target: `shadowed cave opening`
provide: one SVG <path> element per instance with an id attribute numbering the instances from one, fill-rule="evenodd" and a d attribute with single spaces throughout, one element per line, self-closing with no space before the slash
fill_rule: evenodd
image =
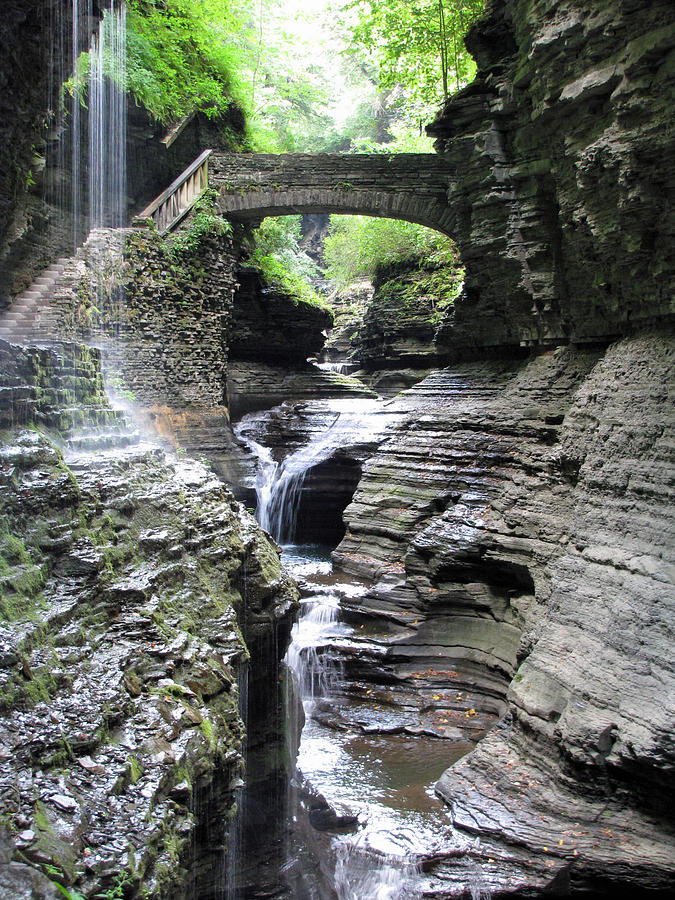
<path id="1" fill-rule="evenodd" d="M 328 459 L 308 470 L 297 503 L 296 523 L 294 539 L 296 543 L 314 543 L 333 547 L 337 546 L 345 533 L 345 525 L 343 519 L 343 512 L 351 501 L 360 480 L 362 471 L 362 464 L 343 451 L 339 450 Z"/>

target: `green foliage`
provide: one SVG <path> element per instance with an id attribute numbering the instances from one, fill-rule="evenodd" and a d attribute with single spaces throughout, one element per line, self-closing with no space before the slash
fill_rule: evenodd
<path id="1" fill-rule="evenodd" d="M 426 258 L 418 258 L 413 268 L 390 276 L 386 269 L 379 269 L 378 305 L 401 311 L 406 310 L 414 313 L 426 308 L 430 310 L 429 320 L 433 325 L 442 322 L 448 310 L 452 307 L 463 280 L 463 269 L 451 263 L 431 262 Z"/>
<path id="2" fill-rule="evenodd" d="M 328 108 L 332 97 L 332 80 L 326 70 L 327 54 L 321 51 L 327 35 L 321 17 L 326 13 L 313 10 L 306 13 L 301 3 L 290 0 L 281 5 L 276 0 L 237 0 L 239 15 L 247 24 L 240 37 L 244 54 L 245 106 L 247 110 L 252 146 L 274 152 L 329 149 L 340 140 Z"/>
<path id="3" fill-rule="evenodd" d="M 133 883 L 133 875 L 128 871 L 124 871 L 119 873 L 115 876 L 111 885 L 108 889 L 95 895 L 96 900 L 121 900 L 125 897 L 126 889 L 130 887 Z"/>
<path id="4" fill-rule="evenodd" d="M 301 237 L 301 219 L 298 215 L 265 219 L 255 233 L 255 247 L 249 260 L 260 272 L 265 281 L 278 287 L 298 301 L 306 302 L 315 305 L 326 306 L 325 302 L 310 285 L 309 279 L 316 278 L 319 274 L 317 267 L 307 254 L 299 248 Z"/>
<path id="5" fill-rule="evenodd" d="M 45 577 L 42 566 L 33 563 L 31 556 L 22 539 L 9 532 L 9 525 L 6 520 L 0 526 L 0 621 L 12 621 L 35 618 Z"/>
<path id="6" fill-rule="evenodd" d="M 470 25 L 483 11 L 486 0 L 417 0 L 413 3 L 408 0 L 347 0 L 344 11 L 345 19 L 351 28 L 353 49 L 364 49 L 377 61 L 381 87 L 400 85 L 405 89 L 407 98 L 434 105 L 447 98 L 453 86 L 458 89 L 472 78 L 475 72 L 475 64 L 463 45 L 463 39 Z"/>
<path id="7" fill-rule="evenodd" d="M 351 149 L 355 152 L 372 153 L 424 153 L 433 152 L 433 140 L 426 135 L 422 129 L 416 130 L 411 128 L 410 120 L 404 119 L 392 125 L 388 140 L 385 142 L 373 140 L 366 136 L 352 139 Z"/>
<path id="8" fill-rule="evenodd" d="M 378 269 L 405 260 L 425 259 L 430 266 L 457 265 L 457 251 L 452 241 L 440 233 L 416 224 L 388 219 L 369 218 L 357 216 L 331 216 L 331 230 L 324 243 L 324 253 L 327 265 L 327 275 L 340 288 L 361 277 L 373 277 Z"/>
<path id="9" fill-rule="evenodd" d="M 86 900 L 79 892 L 69 890 L 58 883 L 54 881 L 54 885 L 58 892 L 67 900 Z"/>
<path id="10" fill-rule="evenodd" d="M 129 775 L 131 783 L 135 784 L 139 781 L 143 774 L 143 768 L 142 764 L 135 756 L 131 756 L 129 762 Z"/>
<path id="11" fill-rule="evenodd" d="M 151 0 L 128 0 L 127 37 L 128 46 L 127 77 L 129 91 L 161 121 L 171 122 L 198 109 L 212 116 L 224 113 L 234 100 L 241 99 L 244 89 L 239 74 L 243 64 L 239 35 L 243 25 L 230 0 L 164 0 L 156 3 Z"/>
<path id="12" fill-rule="evenodd" d="M 232 225 L 216 212 L 216 203 L 218 192 L 212 189 L 206 189 L 200 196 L 196 203 L 187 227 L 177 232 L 172 239 L 168 249 L 169 259 L 174 263 L 180 264 L 193 258 L 205 240 L 209 240 L 221 238 L 232 233 Z"/>
<path id="13" fill-rule="evenodd" d="M 207 740 L 211 749 L 214 749 L 216 745 L 216 739 L 213 730 L 213 724 L 208 718 L 204 718 L 199 725 L 200 730 L 205 739 Z"/>

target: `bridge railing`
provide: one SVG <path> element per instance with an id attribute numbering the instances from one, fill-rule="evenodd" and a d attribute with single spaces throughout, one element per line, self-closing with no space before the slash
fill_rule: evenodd
<path id="1" fill-rule="evenodd" d="M 208 163 L 213 150 L 206 150 L 160 195 L 134 219 L 132 225 L 144 227 L 151 218 L 160 234 L 165 234 L 174 229 L 187 214 L 194 205 L 202 191 L 207 187 L 209 182 Z"/>

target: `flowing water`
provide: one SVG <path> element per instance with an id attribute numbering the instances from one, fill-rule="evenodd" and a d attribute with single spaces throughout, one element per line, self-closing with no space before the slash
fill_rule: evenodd
<path id="1" fill-rule="evenodd" d="M 336 710 L 349 705 L 340 651 L 362 641 L 356 629 L 340 619 L 340 604 L 342 599 L 352 599 L 367 592 L 367 587 L 333 571 L 327 548 L 291 545 L 284 547 L 282 560 L 299 581 L 303 593 L 302 608 L 293 630 L 285 661 L 302 702 L 304 717 L 293 780 L 300 797 L 309 789 L 325 799 L 332 814 L 357 818 L 355 827 L 322 836 L 323 868 L 329 867 L 328 884 L 339 900 L 413 900 L 422 896 L 423 882 L 419 862 L 439 841 L 438 828 L 450 828 L 449 817 L 433 794 L 433 784 L 448 764 L 448 750 L 438 742 L 424 742 L 401 735 L 364 734 L 360 729 L 336 728 Z M 290 799 L 300 840 L 312 841 L 312 826 L 305 823 L 307 812 L 297 794 Z M 362 711 L 365 715 L 377 709 L 368 701 Z M 291 720 L 288 727 L 291 735 L 299 725 Z"/>
<path id="2" fill-rule="evenodd" d="M 367 593 L 368 586 L 333 570 L 329 548 L 295 543 L 295 508 L 309 470 L 340 448 L 383 438 L 393 413 L 379 401 L 327 401 L 320 407 L 322 427 L 307 430 L 308 439 L 284 458 L 276 459 L 274 451 L 254 438 L 265 434 L 264 421 L 269 412 L 246 416 L 237 432 L 259 458 L 256 492 L 259 520 L 283 545 L 282 561 L 298 582 L 302 592 L 301 609 L 285 659 L 291 691 L 287 705 L 290 758 L 294 760 L 289 801 L 295 845 L 310 847 L 320 859 L 300 891 L 296 889 L 292 896 L 360 900 L 414 900 L 433 887 L 433 880 L 422 872 L 422 862 L 448 844 L 452 834 L 449 814 L 433 793 L 434 783 L 451 762 L 469 749 L 464 745 L 451 749 L 446 742 L 403 733 L 386 720 L 388 714 L 368 692 L 356 699 L 345 676 L 345 660 L 374 649 L 365 633 L 342 619 L 341 605 Z M 334 417 L 325 417 L 326 409 L 331 409 Z M 320 824 L 327 815 L 329 828 Z"/>
<path id="3" fill-rule="evenodd" d="M 312 405 L 312 415 L 322 423 L 320 428 L 312 434 L 310 439 L 280 461 L 275 458 L 274 451 L 256 439 L 261 425 L 269 416 L 269 412 L 253 413 L 244 416 L 235 429 L 237 436 L 246 443 L 258 460 L 256 485 L 257 507 L 256 516 L 261 525 L 282 545 L 296 540 L 298 505 L 306 479 L 311 470 L 328 459 L 337 451 L 350 446 L 368 444 L 379 441 L 397 415 L 378 400 L 349 398 L 315 401 Z"/>
<path id="4" fill-rule="evenodd" d="M 126 0 L 101 0 L 101 20 L 92 33 L 90 24 L 95 21 L 93 0 L 61 0 L 61 4 L 49 5 L 49 16 L 44 25 L 49 28 L 51 53 L 47 103 L 48 113 L 48 168 L 54 173 L 52 182 L 47 184 L 51 202 L 60 210 L 70 209 L 72 221 L 72 251 L 76 249 L 92 229 L 107 227 L 118 228 L 127 224 L 127 174 L 126 151 L 127 135 L 126 58 Z"/>
<path id="5" fill-rule="evenodd" d="M 126 183 L 127 179 L 126 152 L 127 118 L 126 85 L 126 0 L 108 0 L 98 32 L 94 34 L 89 52 L 89 82 L 88 105 L 89 127 L 89 228 L 120 227 L 126 224 Z"/>

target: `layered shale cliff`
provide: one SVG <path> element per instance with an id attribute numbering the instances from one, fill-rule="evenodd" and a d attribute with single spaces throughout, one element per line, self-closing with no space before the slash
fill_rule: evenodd
<path id="1" fill-rule="evenodd" d="M 539 346 L 568 340 L 589 341 L 620 335 L 660 319 L 672 317 L 673 173 L 672 134 L 674 12 L 670 0 L 613 0 L 558 2 L 551 0 L 498 0 L 488 5 L 488 14 L 470 32 L 466 43 L 478 63 L 478 77 L 451 100 L 428 129 L 439 152 L 454 171 L 449 197 L 453 220 L 453 234 L 467 266 L 466 289 L 448 337 L 459 352 L 475 346 Z"/>
<path id="2" fill-rule="evenodd" d="M 502 722 L 463 762 L 448 769 L 437 788 L 451 806 L 456 827 L 481 837 L 482 876 L 487 886 L 502 890 L 510 882 L 538 890 L 558 877 L 577 889 L 665 888 L 673 879 L 667 774 L 673 765 L 672 731 L 675 678 L 668 651 L 672 611 L 672 421 L 662 415 L 672 377 L 672 342 L 659 335 L 624 340 L 604 351 L 552 351 L 527 362 L 463 364 L 432 376 L 408 393 L 413 412 L 367 465 L 353 501 L 345 514 L 349 531 L 334 555 L 342 567 L 374 579 L 374 588 L 350 612 L 380 631 L 382 650 L 371 678 L 389 669 L 397 682 L 418 671 L 440 692 L 449 669 L 470 683 L 475 710 L 494 710 L 495 698 L 507 701 Z M 457 864 L 440 863 L 436 874 L 446 896 L 455 895 L 465 874 Z M 403 626 L 407 632 L 392 643 L 391 630 Z"/>
<path id="3" fill-rule="evenodd" d="M 340 566 L 374 580 L 373 588 L 349 610 L 380 642 L 380 652 L 359 664 L 359 677 L 382 685 L 420 673 L 440 692 L 450 674 L 470 680 L 478 714 L 502 702 L 500 723 L 438 781 L 437 793 L 449 804 L 457 832 L 481 838 L 470 853 L 428 859 L 435 896 L 465 896 L 468 873 L 478 866 L 481 885 L 499 895 L 584 892 L 615 897 L 666 895 L 675 882 L 671 817 L 675 680 L 671 657 L 674 591 L 673 452 L 672 210 L 673 158 L 667 122 L 675 28 L 672 3 L 567 2 L 494 2 L 467 41 L 480 64 L 477 80 L 451 101 L 431 127 L 440 153 L 456 167 L 449 194 L 467 282 L 443 337 L 457 362 L 406 393 L 410 411 L 369 463 L 345 516 L 348 532 L 334 555 Z"/>

